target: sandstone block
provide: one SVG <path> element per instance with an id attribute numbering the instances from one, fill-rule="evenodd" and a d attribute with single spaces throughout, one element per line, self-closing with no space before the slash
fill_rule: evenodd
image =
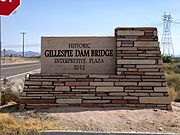
<path id="1" fill-rule="evenodd" d="M 116 104 L 103 104 L 103 107 L 122 107 L 123 105 L 124 104 L 120 104 L 116 103 L 118 104 L 114 103 Z"/>
<path id="2" fill-rule="evenodd" d="M 36 85 L 41 85 L 41 82 L 29 81 L 25 81 L 25 85 L 33 85 L 31 86 Z"/>
<path id="3" fill-rule="evenodd" d="M 141 69 L 147 68 L 151 69 L 152 68 L 157 69 L 158 68 L 162 68 L 162 65 L 138 65 L 135 67 L 139 68 L 143 68 Z"/>
<path id="4" fill-rule="evenodd" d="M 41 97 L 41 99 L 55 99 L 55 97 Z"/>
<path id="5" fill-rule="evenodd" d="M 127 99 L 129 100 L 130 99 L 137 99 L 138 101 L 138 97 L 126 96 L 122 98 Z"/>
<path id="6" fill-rule="evenodd" d="M 35 99 L 37 100 L 33 99 L 35 100 L 31 99 L 24 99 L 20 101 L 21 103 L 30 104 L 38 104 L 36 103 L 41 104 L 48 104 L 55 103 L 55 100 L 51 99 L 47 100 L 37 99 L 39 100 Z"/>
<path id="7" fill-rule="evenodd" d="M 52 97 L 54 95 L 52 94 L 29 94 L 26 96 L 33 97 L 42 97 L 40 96 L 45 97 Z"/>
<path id="8" fill-rule="evenodd" d="M 109 75 L 101 75 L 91 74 L 90 73 L 89 78 L 109 78 Z"/>
<path id="9" fill-rule="evenodd" d="M 135 47 L 159 47 L 159 42 L 147 41 L 135 41 L 134 44 Z"/>
<path id="10" fill-rule="evenodd" d="M 101 103 L 97 104 L 99 103 L 84 103 L 79 105 L 82 107 L 94 108 L 98 108 L 103 106 L 102 105 Z"/>
<path id="11" fill-rule="evenodd" d="M 138 104 L 139 104 L 139 100 L 135 99 L 131 99 L 127 101 L 129 102 L 127 103 Z"/>
<path id="12" fill-rule="evenodd" d="M 67 79 L 59 79 L 59 82 L 75 82 L 76 81 L 75 77 L 74 79 L 70 79 L 66 78 Z"/>
<path id="13" fill-rule="evenodd" d="M 87 78 L 89 76 L 87 75 L 75 75 L 71 74 L 73 75 L 69 75 L 69 78 Z"/>
<path id="14" fill-rule="evenodd" d="M 149 93 L 129 93 L 129 96 L 149 96 Z"/>
<path id="15" fill-rule="evenodd" d="M 50 86 L 54 83 L 50 82 L 42 82 L 42 85 L 50 85 Z"/>
<path id="16" fill-rule="evenodd" d="M 139 82 L 139 86 L 161 86 L 161 82 Z"/>
<path id="17" fill-rule="evenodd" d="M 145 103 L 158 104 L 170 104 L 171 101 L 169 97 L 141 97 L 139 98 L 140 102 L 141 103 Z"/>
<path id="18" fill-rule="evenodd" d="M 141 65 L 146 64 L 155 64 L 155 60 L 128 60 L 124 59 L 122 60 L 117 60 L 117 64 L 143 64 Z"/>
<path id="19" fill-rule="evenodd" d="M 137 105 L 133 104 L 123 104 L 124 107 L 133 107 L 133 108 Z"/>
<path id="20" fill-rule="evenodd" d="M 157 75 L 164 76 L 164 72 L 145 72 L 145 75 Z"/>
<path id="21" fill-rule="evenodd" d="M 66 86 L 56 86 L 55 89 L 55 91 L 70 91 L 70 87 Z"/>
<path id="22" fill-rule="evenodd" d="M 48 89 L 54 89 L 54 86 L 48 86 L 46 85 L 42 86 L 41 84 L 40 88 L 48 88 L 46 89 L 50 88 Z"/>
<path id="23" fill-rule="evenodd" d="M 94 97 L 96 96 L 92 97 L 82 97 L 82 99 L 101 99 L 101 97 L 96 97 L 98 96 Z"/>
<path id="24" fill-rule="evenodd" d="M 110 103 L 111 100 L 83 100 L 83 103 Z"/>
<path id="25" fill-rule="evenodd" d="M 64 82 L 54 82 L 54 86 L 64 86 Z"/>
<path id="26" fill-rule="evenodd" d="M 82 99 L 57 99 L 56 102 L 62 104 L 71 104 L 82 103 Z"/>
<path id="27" fill-rule="evenodd" d="M 164 95 L 164 93 L 150 93 L 150 96 L 155 97 L 163 97 Z"/>
<path id="28" fill-rule="evenodd" d="M 137 82 L 115 82 L 115 86 L 137 86 Z"/>
<path id="29" fill-rule="evenodd" d="M 122 45 L 120 46 L 125 47 L 133 47 L 133 43 L 128 43 L 130 44 L 126 43 L 122 43 Z M 117 47 L 118 47 L 118 46 L 117 45 Z"/>
<path id="30" fill-rule="evenodd" d="M 147 54 L 161 54 L 161 52 L 159 51 L 146 51 Z"/>
<path id="31" fill-rule="evenodd" d="M 137 57 L 137 54 L 141 54 L 145 51 L 129 51 L 123 50 L 125 51 L 122 51 L 121 55 L 122 53 L 124 57 L 124 54 L 128 54 L 126 55 L 129 56 L 131 55 L 131 56 L 135 54 L 136 54 Z"/>
<path id="32" fill-rule="evenodd" d="M 59 79 L 41 79 L 43 78 L 35 79 L 34 78 L 32 79 L 31 77 L 30 81 L 36 81 L 49 82 L 54 82 L 58 80 Z"/>
<path id="33" fill-rule="evenodd" d="M 167 87 L 154 87 L 154 92 L 167 92 L 168 88 L 167 90 Z"/>
<path id="34" fill-rule="evenodd" d="M 95 92 L 94 94 L 88 94 L 90 93 L 87 94 L 84 93 L 80 94 L 75 94 L 75 96 L 80 96 L 81 97 L 85 96 L 86 97 L 90 97 L 95 96 Z"/>
<path id="35" fill-rule="evenodd" d="M 152 90 L 148 90 L 144 89 L 146 90 L 142 89 L 144 90 L 135 90 L 135 92 L 139 92 L 150 93 L 154 91 Z"/>
<path id="36" fill-rule="evenodd" d="M 65 86 L 88 86 L 89 84 L 89 82 L 65 82 Z"/>
<path id="37" fill-rule="evenodd" d="M 121 99 L 116 99 L 111 101 L 113 102 L 111 103 L 116 104 L 123 104 L 127 103 L 127 100 Z"/>
<path id="38" fill-rule="evenodd" d="M 104 82 L 118 82 L 120 80 L 118 79 L 103 79 Z"/>
<path id="39" fill-rule="evenodd" d="M 85 89 L 72 89 L 73 92 L 87 92 L 91 90 Z"/>
<path id="40" fill-rule="evenodd" d="M 124 92 L 119 93 L 120 92 L 116 93 L 109 93 L 109 96 L 127 96 L 129 94 Z"/>
<path id="41" fill-rule="evenodd" d="M 53 89 L 39 88 L 27 88 L 22 91 L 27 92 L 47 92 L 45 91 L 49 92 L 54 90 Z"/>
<path id="42" fill-rule="evenodd" d="M 97 87 L 96 90 L 98 92 L 119 92 L 123 91 L 123 87 Z"/>
<path id="43" fill-rule="evenodd" d="M 90 82 L 90 86 L 113 86 L 114 84 L 114 82 Z"/>
<path id="44" fill-rule="evenodd" d="M 137 47 L 119 47 L 116 49 L 120 51 L 124 50 L 128 50 L 131 51 L 129 50 L 136 51 L 137 49 Z"/>
<path id="45" fill-rule="evenodd" d="M 95 89 L 97 87 L 93 86 L 76 86 L 76 89 Z"/>
<path id="46" fill-rule="evenodd" d="M 113 96 L 115 97 L 101 97 L 104 99 L 110 99 L 108 100 L 115 99 L 123 99 L 123 97 L 117 97 Z"/>
<path id="47" fill-rule="evenodd" d="M 144 31 L 138 30 L 118 30 L 117 33 L 117 35 L 126 35 L 124 36 L 128 35 L 131 35 L 140 36 L 144 35 Z"/>

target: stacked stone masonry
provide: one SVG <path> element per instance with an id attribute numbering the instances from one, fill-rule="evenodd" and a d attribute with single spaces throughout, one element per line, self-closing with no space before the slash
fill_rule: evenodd
<path id="1" fill-rule="evenodd" d="M 146 108 L 150 108 L 171 109 L 170 100 L 167 94 L 167 89 L 166 82 L 164 76 L 164 72 L 162 67 L 161 54 L 157 34 L 157 28 L 115 28 L 116 50 L 116 74 L 105 74 L 101 75 L 95 74 L 68 74 L 56 75 L 34 74 L 29 75 L 26 79 L 25 83 L 24 90 L 21 97 L 21 107 L 29 109 L 38 108 L 65 107 L 127 107 Z"/>

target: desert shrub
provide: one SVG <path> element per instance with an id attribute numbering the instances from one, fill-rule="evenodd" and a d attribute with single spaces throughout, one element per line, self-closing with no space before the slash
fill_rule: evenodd
<path id="1" fill-rule="evenodd" d="M 174 88 L 176 92 L 180 91 L 180 74 L 168 74 L 170 75 L 166 74 L 166 77 L 165 75 L 167 83 L 169 88 Z"/>
<path id="2" fill-rule="evenodd" d="M 175 101 L 178 102 L 180 102 L 180 91 L 179 91 L 177 92 L 176 93 L 176 97 Z"/>
<path id="3" fill-rule="evenodd" d="M 174 67 L 174 71 L 176 74 L 180 74 L 180 63 L 176 63 Z"/>
<path id="4" fill-rule="evenodd" d="M 14 90 L 13 87 L 15 84 L 15 83 L 10 80 L 6 79 L 3 79 L 1 87 L 1 92 L 0 90 L 1 94 L 1 105 L 3 105 L 8 104 L 8 103 L 13 101 L 14 102 L 18 103 L 19 101 L 20 90 L 18 89 Z"/>
<path id="5" fill-rule="evenodd" d="M 168 93 L 172 101 L 175 101 L 180 102 L 180 74 L 165 74 L 166 80 L 169 88 Z"/>
<path id="6" fill-rule="evenodd" d="M 168 64 L 166 63 L 163 65 L 165 73 L 170 74 L 175 73 L 173 72 L 174 64 Z"/>
<path id="7" fill-rule="evenodd" d="M 177 63 L 179 63 L 180 61 L 180 57 L 176 57 L 175 59 L 174 57 L 174 62 Z"/>
<path id="8" fill-rule="evenodd" d="M 177 94 L 174 88 L 169 88 L 168 90 L 168 94 L 171 99 L 171 101 L 175 101 L 177 97 Z"/>
<path id="9" fill-rule="evenodd" d="M 180 63 L 166 63 L 163 65 L 165 73 L 170 74 L 180 74 Z"/>
<path id="10" fill-rule="evenodd" d="M 173 63 L 173 56 L 162 56 L 163 63 Z"/>
<path id="11" fill-rule="evenodd" d="M 18 119 L 13 116 L 13 115 L 6 113 L 0 113 L 0 135 L 7 135 L 11 134 L 12 135 L 16 134 L 21 135 L 25 135 L 27 134 L 34 135 L 38 134 L 38 131 L 45 130 L 63 130 L 67 129 L 67 128 L 60 126 L 59 121 L 57 120 L 42 120 L 38 118 L 19 119 Z"/>

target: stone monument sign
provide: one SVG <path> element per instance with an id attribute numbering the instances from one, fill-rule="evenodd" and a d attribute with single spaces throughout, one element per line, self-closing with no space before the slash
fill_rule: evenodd
<path id="1" fill-rule="evenodd" d="M 115 28 L 115 35 L 111 37 L 42 37 L 41 49 L 41 73 L 35 74 L 31 74 L 26 79 L 24 89 L 21 98 L 21 107 L 29 109 L 40 108 L 63 107 L 124 107 L 147 108 L 171 109 L 171 102 L 167 92 L 167 86 L 162 65 L 161 55 L 156 28 L 146 27 L 140 28 Z"/>
<path id="2" fill-rule="evenodd" d="M 42 74 L 61 74 L 66 73 L 70 74 L 74 73 L 81 74 L 115 74 L 115 70 L 116 46 L 115 38 L 113 37 L 42 37 L 42 46 L 41 69 Z"/>

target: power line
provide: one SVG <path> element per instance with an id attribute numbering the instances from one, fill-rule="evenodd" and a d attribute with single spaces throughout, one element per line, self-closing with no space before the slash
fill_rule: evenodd
<path id="1" fill-rule="evenodd" d="M 162 22 L 161 21 L 157 21 L 155 22 L 150 23 L 146 24 L 141 25 L 143 26 L 153 26 L 162 25 Z"/>
<path id="2" fill-rule="evenodd" d="M 24 38 L 25 34 L 28 34 L 26 32 L 22 32 L 19 34 L 22 34 L 23 38 L 23 46 L 22 55 L 24 58 L 24 51 L 25 53 L 24 48 L 24 41 L 25 43 Z"/>
<path id="3" fill-rule="evenodd" d="M 175 21 L 171 22 L 175 24 L 180 24 L 180 22 L 173 22 Z"/>

